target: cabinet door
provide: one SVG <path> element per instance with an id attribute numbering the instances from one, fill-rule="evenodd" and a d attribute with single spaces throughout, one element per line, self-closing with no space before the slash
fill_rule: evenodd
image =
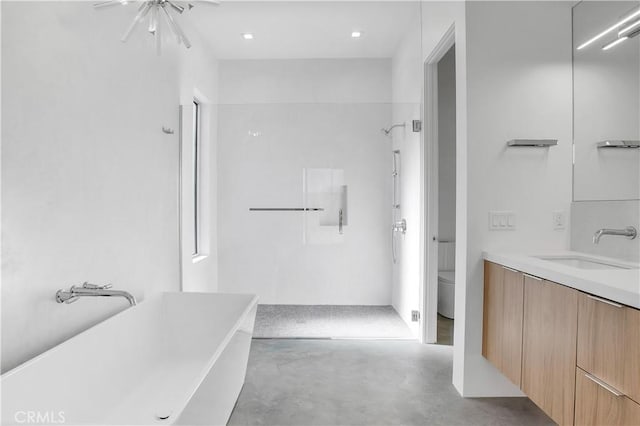
<path id="1" fill-rule="evenodd" d="M 623 425 L 626 426 L 636 426 L 640 425 L 640 404 L 628 398 L 625 398 L 625 409 Z"/>
<path id="2" fill-rule="evenodd" d="M 627 307 L 625 309 L 625 348 L 624 353 L 626 357 L 624 361 L 624 375 L 625 379 L 623 389 L 627 396 L 634 400 L 635 402 L 640 404 L 640 310 Z M 637 424 L 640 425 L 640 413 L 638 413 L 638 419 Z"/>
<path id="3" fill-rule="evenodd" d="M 522 389 L 525 394 L 556 422 L 561 425 L 572 425 L 574 418 L 577 320 L 578 292 L 567 287 L 525 275 L 524 292 L 523 354 L 522 371 Z"/>
<path id="4" fill-rule="evenodd" d="M 502 327 L 501 325 L 503 301 L 504 273 L 504 267 L 491 262 L 485 261 L 484 274 L 484 290 L 483 313 L 483 341 L 482 354 L 487 359 L 499 369 L 501 365 Z"/>
<path id="5" fill-rule="evenodd" d="M 636 426 L 640 424 L 640 405 L 625 396 L 619 391 L 577 367 L 576 375 L 575 426 Z"/>
<path id="6" fill-rule="evenodd" d="M 507 377 L 515 384 L 520 386 L 521 376 L 523 301 L 523 273 L 489 262 L 485 262 L 484 312 L 483 319 L 483 355 Z"/>
<path id="7" fill-rule="evenodd" d="M 577 363 L 578 367 L 600 379 L 609 385 L 620 390 L 624 390 L 624 380 L 625 310 L 625 306 L 583 293 L 579 293 Z"/>

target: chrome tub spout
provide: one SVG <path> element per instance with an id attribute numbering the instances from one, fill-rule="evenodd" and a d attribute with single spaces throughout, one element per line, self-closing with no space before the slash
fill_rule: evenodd
<path id="1" fill-rule="evenodd" d="M 59 303 L 64 303 L 68 304 L 76 301 L 82 297 L 120 297 L 125 298 L 129 302 L 130 306 L 135 306 L 137 302 L 134 296 L 128 292 L 119 290 L 109 290 L 113 286 L 109 284 L 101 286 L 92 284 L 85 282 L 81 287 L 75 286 L 71 286 L 69 290 L 63 290 L 61 289 L 56 292 L 56 301 Z"/>

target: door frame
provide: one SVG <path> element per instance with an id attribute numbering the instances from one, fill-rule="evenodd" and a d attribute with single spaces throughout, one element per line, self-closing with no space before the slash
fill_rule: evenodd
<path id="1" fill-rule="evenodd" d="M 437 343 L 437 310 L 438 288 L 438 188 L 439 182 L 438 171 L 438 63 L 443 57 L 455 44 L 455 24 L 452 24 L 443 36 L 424 62 L 424 127 L 421 160 L 421 167 L 423 178 L 423 188 L 422 219 L 424 223 L 420 236 L 424 254 L 421 258 L 423 307 L 423 315 L 421 340 L 425 343 Z"/>

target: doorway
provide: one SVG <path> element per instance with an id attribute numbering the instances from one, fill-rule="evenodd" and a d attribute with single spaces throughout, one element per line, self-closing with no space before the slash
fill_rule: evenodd
<path id="1" fill-rule="evenodd" d="M 424 342 L 453 345 L 455 285 L 456 231 L 456 96 L 455 35 L 453 26 L 446 34 L 425 63 L 425 148 L 423 160 L 425 169 L 425 248 L 425 302 Z"/>

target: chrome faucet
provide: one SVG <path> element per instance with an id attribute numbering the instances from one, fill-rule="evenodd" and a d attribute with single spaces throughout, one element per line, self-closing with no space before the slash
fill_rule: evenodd
<path id="1" fill-rule="evenodd" d="M 71 286 L 69 290 L 63 290 L 61 289 L 56 292 L 56 299 L 57 303 L 63 303 L 67 304 L 75 302 L 81 297 L 94 297 L 98 296 L 109 297 L 125 297 L 131 306 L 135 306 L 137 303 L 135 297 L 126 291 L 114 290 L 109 289 L 113 286 L 109 284 L 101 286 L 92 284 L 85 282 L 81 287 L 75 286 Z"/>
<path id="2" fill-rule="evenodd" d="M 624 236 L 630 239 L 633 239 L 637 237 L 637 232 L 636 228 L 632 226 L 628 226 L 623 229 L 610 229 L 604 228 L 596 231 L 593 236 L 593 243 L 598 244 L 601 237 L 605 235 Z"/>

